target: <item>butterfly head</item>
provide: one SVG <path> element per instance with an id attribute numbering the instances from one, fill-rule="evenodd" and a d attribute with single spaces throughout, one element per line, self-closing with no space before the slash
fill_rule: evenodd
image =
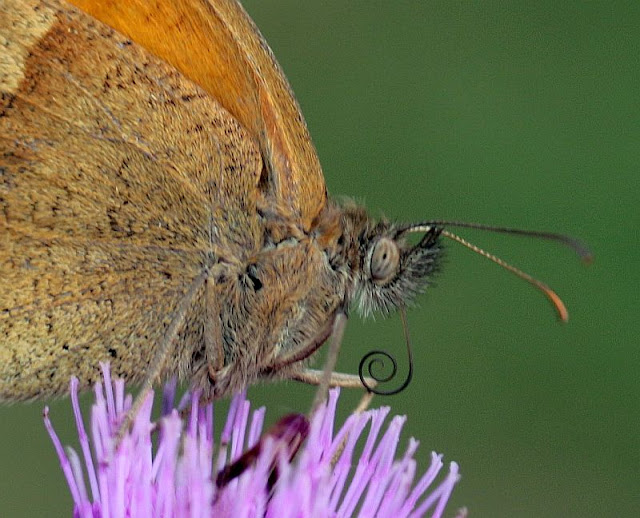
<path id="1" fill-rule="evenodd" d="M 346 292 L 347 306 L 355 302 L 362 316 L 369 316 L 377 312 L 386 315 L 401 306 L 410 305 L 416 295 L 420 293 L 429 285 L 433 274 L 439 267 L 442 251 L 440 236 L 443 228 L 433 225 L 401 225 L 383 220 L 378 222 L 373 221 L 362 208 L 348 204 L 342 207 L 341 222 L 340 226 L 342 231 L 330 256 L 330 263 L 341 266 L 340 270 L 349 277 L 349 288 Z M 409 234 L 421 233 L 422 237 L 414 244 L 408 240 Z"/>
<path id="2" fill-rule="evenodd" d="M 376 312 L 387 314 L 399 307 L 410 305 L 414 298 L 428 286 L 432 279 L 432 275 L 438 268 L 442 254 L 440 236 L 442 229 L 434 226 L 422 228 L 412 225 L 399 225 L 382 222 L 369 228 L 360 236 L 361 250 L 361 261 L 360 274 L 357 279 L 358 307 L 364 317 Z M 407 238 L 411 232 L 423 232 L 423 236 L 417 244 L 411 244 Z"/>

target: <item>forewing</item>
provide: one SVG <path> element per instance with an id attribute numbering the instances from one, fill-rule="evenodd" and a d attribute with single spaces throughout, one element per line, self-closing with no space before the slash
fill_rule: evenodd
<path id="1" fill-rule="evenodd" d="M 99 361 L 110 361 L 114 373 L 135 380 L 140 380 L 178 306 L 197 277 L 216 260 L 239 261 L 255 252 L 261 241 L 254 200 L 262 166 L 258 148 L 236 120 L 209 95 L 153 55 L 82 12 L 54 1 L 4 0 L 0 3 L 0 320 L 0 399 L 26 399 L 66 391 L 69 377 L 76 374 L 85 385 L 95 379 Z M 202 346 L 201 299 L 196 296 L 192 313 L 187 320 L 193 331 L 181 331 L 180 355 Z"/>
<path id="2" fill-rule="evenodd" d="M 140 44 L 178 69 L 188 78 L 200 85 L 239 121 L 259 143 L 265 165 L 263 181 L 268 202 L 281 208 L 305 230 L 309 230 L 326 203 L 326 191 L 322 171 L 303 116 L 287 81 L 265 40 L 237 0 L 148 1 L 144 0 L 72 0 L 73 3 Z"/>

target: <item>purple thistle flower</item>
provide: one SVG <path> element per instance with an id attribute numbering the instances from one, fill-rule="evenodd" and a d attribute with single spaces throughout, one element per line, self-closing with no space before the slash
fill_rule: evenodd
<path id="1" fill-rule="evenodd" d="M 131 395 L 125 395 L 123 380 L 111 380 L 108 366 L 103 366 L 104 383 L 96 385 L 88 436 L 78 402 L 78 381 L 71 381 L 71 399 L 78 431 L 81 456 L 70 448 L 64 449 L 45 410 L 45 424 L 55 447 L 74 502 L 73 516 L 78 518 L 145 517 L 208 517 L 217 516 L 282 518 L 333 517 L 441 517 L 450 494 L 459 477 L 457 463 L 451 462 L 448 472 L 439 483 L 433 484 L 443 465 L 440 455 L 433 453 L 430 468 L 416 481 L 416 462 L 412 457 L 419 443 L 412 438 L 404 453 L 397 458 L 396 451 L 405 417 L 394 417 L 383 430 L 389 407 L 351 415 L 335 434 L 334 421 L 339 390 L 332 390 L 327 403 L 314 414 L 309 428 L 304 417 L 284 419 L 279 426 L 289 433 L 267 434 L 261 439 L 265 408 L 252 411 L 243 393 L 234 397 L 219 442 L 214 442 L 213 405 L 201 406 L 196 393 L 193 398 L 187 394 L 178 408 L 174 407 L 175 383 L 165 386 L 161 418 L 156 426 L 151 420 L 153 395 L 148 398 L 118 448 L 114 447 L 120 423 L 132 403 Z M 308 435 L 292 461 L 291 437 Z M 225 467 L 239 459 L 242 469 L 228 477 Z M 179 409 L 190 404 L 190 417 L 182 420 Z M 355 455 L 356 446 L 364 441 L 362 455 Z M 153 447 L 152 434 L 158 432 L 157 446 Z"/>

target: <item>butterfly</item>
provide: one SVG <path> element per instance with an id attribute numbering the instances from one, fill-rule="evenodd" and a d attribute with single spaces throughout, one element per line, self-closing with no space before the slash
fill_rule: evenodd
<path id="1" fill-rule="evenodd" d="M 0 400 L 25 400 L 67 393 L 70 376 L 76 376 L 85 388 L 100 378 L 100 362 L 110 362 L 113 374 L 148 388 L 158 381 L 175 375 L 202 391 L 203 398 L 217 398 L 262 380 L 286 378 L 320 385 L 326 375 L 308 367 L 308 360 L 331 335 L 338 342 L 350 309 L 357 306 L 364 315 L 403 308 L 428 285 L 441 257 L 441 237 L 447 236 L 467 244 L 436 221 L 409 225 L 374 220 L 358 205 L 329 198 L 319 161 L 295 97 L 271 50 L 241 5 L 234 0 L 145 1 L 49 0 L 1 0 L 0 13 Z M 330 385 L 361 386 L 363 376 L 328 372 L 325 380 Z M 566 312 L 554 292 L 541 285 L 563 316 Z M 407 240 L 409 233 L 422 234 L 416 245 Z M 552 239 L 567 240 L 555 234 L 541 234 Z"/>

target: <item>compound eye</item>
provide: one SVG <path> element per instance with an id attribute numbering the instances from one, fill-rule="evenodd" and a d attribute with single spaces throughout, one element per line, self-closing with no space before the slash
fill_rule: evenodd
<path id="1" fill-rule="evenodd" d="M 397 244 L 391 239 L 383 237 L 376 242 L 373 248 L 370 261 L 370 266 L 371 276 L 374 282 L 381 284 L 389 282 L 397 273 L 399 262 L 399 252 Z"/>

